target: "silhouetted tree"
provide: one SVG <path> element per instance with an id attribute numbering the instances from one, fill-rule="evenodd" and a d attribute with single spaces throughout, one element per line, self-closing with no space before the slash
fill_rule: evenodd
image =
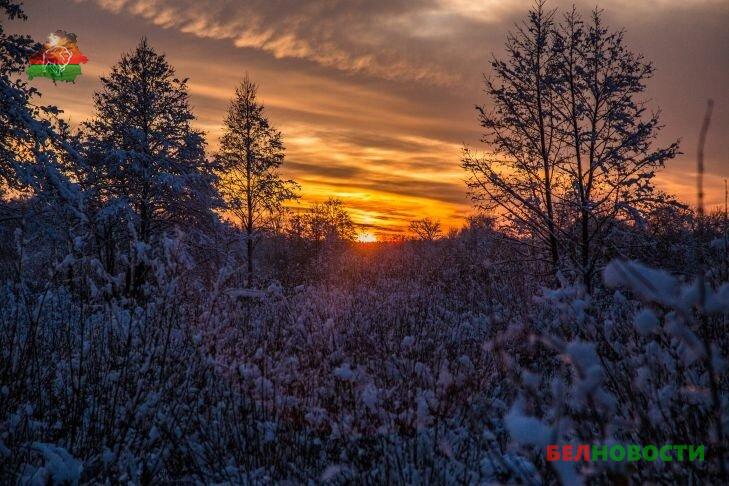
<path id="1" fill-rule="evenodd" d="M 439 221 L 428 217 L 424 218 L 412 221 L 409 225 L 410 231 L 415 234 L 418 239 L 423 240 L 432 241 L 442 236 L 441 225 Z"/>
<path id="2" fill-rule="evenodd" d="M 354 224 L 342 201 L 334 198 L 330 198 L 325 202 L 313 205 L 304 217 L 305 224 L 307 228 L 309 237 L 316 242 L 333 242 L 352 241 L 356 238 L 356 233 Z"/>
<path id="3" fill-rule="evenodd" d="M 512 228 L 520 233 L 527 232 L 546 244 L 552 272 L 557 272 L 560 256 L 555 213 L 554 188 L 557 176 L 555 167 L 563 156 L 558 128 L 560 121 L 554 109 L 555 95 L 555 54 L 550 43 L 550 38 L 554 29 L 553 20 L 554 12 L 545 12 L 544 1 L 539 0 L 529 14 L 528 19 L 508 35 L 506 45 L 507 59 L 503 60 L 494 58 L 491 64 L 495 76 L 486 79 L 486 92 L 491 99 L 494 108 L 477 107 L 481 124 L 485 131 L 482 141 L 490 146 L 490 155 L 478 156 L 465 149 L 462 165 L 470 173 L 467 182 L 472 197 L 480 209 L 488 211 L 496 209 L 503 210 L 512 223 Z"/>
<path id="4" fill-rule="evenodd" d="M 278 171 L 284 160 L 284 147 L 281 133 L 271 125 L 264 112 L 264 105 L 257 100 L 257 85 L 246 76 L 236 91 L 235 96 L 229 107 L 219 151 L 216 158 L 220 167 L 220 188 L 228 209 L 234 214 L 245 232 L 247 249 L 247 269 L 248 285 L 252 284 L 254 267 L 253 260 L 255 241 L 260 231 L 270 227 L 282 210 L 285 202 L 297 198 L 298 185 L 293 180 L 284 180 Z"/>
<path id="5" fill-rule="evenodd" d="M 620 240 L 612 234 L 631 227 L 624 222 L 641 218 L 642 213 L 675 201 L 655 189 L 652 183 L 653 173 L 678 152 L 677 142 L 663 148 L 653 148 L 653 142 L 660 127 L 658 113 L 648 113 L 645 102 L 638 99 L 653 71 L 652 65 L 626 48 L 622 31 L 611 32 L 603 26 L 600 11 L 593 11 L 589 25 L 582 22 L 574 7 L 558 25 L 553 20 L 554 12 L 544 12 L 544 1 L 539 0 L 530 12 L 529 17 L 507 40 L 507 60 L 493 60 L 494 78 L 486 81 L 486 90 L 495 106 L 491 111 L 479 108 L 482 126 L 487 130 L 482 140 L 490 145 L 491 154 L 479 157 L 466 150 L 462 165 L 469 173 L 468 185 L 477 204 L 486 209 L 501 208 L 517 231 L 526 228 L 547 246 L 554 272 L 560 267 L 575 269 L 589 291 L 600 263 L 606 260 L 605 247 Z"/>
<path id="6" fill-rule="evenodd" d="M 640 55 L 630 51 L 625 44 L 623 31 L 610 32 L 603 24 L 600 10 L 593 11 L 589 23 L 584 23 L 573 7 L 555 31 L 552 49 L 555 53 L 556 85 L 554 108 L 560 119 L 559 136 L 568 147 L 558 169 L 565 175 L 565 194 L 560 197 L 568 207 L 570 224 L 578 231 L 573 232 L 573 263 L 577 266 L 587 288 L 591 288 L 597 265 L 602 260 L 604 243 L 622 216 L 630 220 L 670 200 L 656 189 L 652 183 L 655 170 L 677 154 L 678 144 L 674 143 L 664 148 L 653 148 L 652 144 L 660 127 L 658 113 L 649 113 L 645 102 L 637 98 L 645 89 L 645 82 L 653 75 L 653 66 Z"/>

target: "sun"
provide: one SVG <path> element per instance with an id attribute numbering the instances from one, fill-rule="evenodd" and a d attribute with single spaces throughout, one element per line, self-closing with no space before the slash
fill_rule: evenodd
<path id="1" fill-rule="evenodd" d="M 366 232 L 364 233 L 360 233 L 357 237 L 357 241 L 363 243 L 372 243 L 377 242 L 377 237 L 372 233 Z"/>

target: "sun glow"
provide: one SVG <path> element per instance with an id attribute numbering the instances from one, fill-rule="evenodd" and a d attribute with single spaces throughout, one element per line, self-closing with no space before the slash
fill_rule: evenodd
<path id="1" fill-rule="evenodd" d="M 377 237 L 372 233 L 366 232 L 364 233 L 360 233 L 357 237 L 357 241 L 363 243 L 372 243 L 377 242 Z"/>

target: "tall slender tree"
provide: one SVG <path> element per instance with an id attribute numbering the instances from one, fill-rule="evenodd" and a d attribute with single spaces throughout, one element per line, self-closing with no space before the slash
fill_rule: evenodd
<path id="1" fill-rule="evenodd" d="M 284 147 L 281 132 L 272 126 L 264 112 L 264 107 L 257 97 L 258 86 L 247 75 L 237 88 L 228 110 L 224 130 L 216 160 L 220 167 L 220 188 L 228 209 L 240 223 L 245 234 L 247 254 L 247 275 L 248 285 L 252 285 L 254 276 L 254 251 L 256 240 L 262 231 L 268 228 L 276 216 L 283 210 L 285 202 L 298 198 L 297 192 L 298 186 L 294 181 L 283 179 L 279 171 L 284 159 Z"/>

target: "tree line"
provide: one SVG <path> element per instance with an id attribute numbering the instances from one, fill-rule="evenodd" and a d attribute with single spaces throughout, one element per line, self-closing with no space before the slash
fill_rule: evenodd
<path id="1" fill-rule="evenodd" d="M 314 205 L 302 214 L 289 214 L 286 204 L 299 199 L 300 186 L 279 173 L 286 153 L 281 132 L 272 125 L 258 96 L 258 87 L 246 73 L 229 105 L 218 152 L 209 156 L 204 133 L 192 127 L 195 118 L 189 102 L 187 79 L 180 79 L 164 54 L 158 53 L 144 37 L 133 51 L 123 54 L 107 75 L 100 77 L 100 88 L 93 94 L 93 117 L 74 131 L 60 118 L 60 109 L 35 105 L 39 91 L 19 78 L 28 57 L 40 46 L 28 36 L 0 34 L 3 61 L 0 81 L 3 95 L 0 178 L 6 192 L 32 196 L 36 209 L 60 211 L 89 230 L 88 244 L 110 274 L 123 270 L 129 292 L 139 290 L 149 271 L 141 250 L 157 243 L 162 235 L 180 229 L 198 239 L 221 230 L 221 215 L 229 215 L 245 242 L 246 285 L 254 285 L 255 246 L 265 235 L 281 231 L 298 241 L 306 240 L 320 246 L 327 242 L 352 241 L 356 235 L 354 224 L 341 200 L 333 199 Z M 2 209 L 7 220 L 18 219 L 22 198 L 3 202 Z M 11 19 L 26 19 L 17 4 L 3 4 L 4 13 Z"/>
<path id="2" fill-rule="evenodd" d="M 341 200 L 330 199 L 296 215 L 286 209 L 300 197 L 300 185 L 280 175 L 285 156 L 283 134 L 269 121 L 255 82 L 245 75 L 228 106 L 218 151 L 210 155 L 203 132 L 194 129 L 186 79 L 179 79 L 173 66 L 144 39 L 103 77 L 93 99 L 94 115 L 74 131 L 61 119 L 59 109 L 36 104 L 39 92 L 20 78 L 27 60 L 39 46 L 30 37 L 1 33 L 2 61 L 0 75 L 4 108 L 0 112 L 0 190 L 33 195 L 32 201 L 2 201 L 3 220 L 21 222 L 20 212 L 33 209 L 50 215 L 51 222 L 68 221 L 65 230 L 54 232 L 57 245 L 72 248 L 82 226 L 86 231 L 83 251 L 94 253 L 110 274 L 123 271 L 129 291 L 140 288 L 149 272 L 141 250 L 157 243 L 161 235 L 180 229 L 204 252 L 221 242 L 221 215 L 231 216 L 236 231 L 226 236 L 243 242 L 242 262 L 247 286 L 255 282 L 257 251 L 266 238 L 282 236 L 313 253 L 356 237 L 356 228 Z M 659 111 L 652 111 L 642 96 L 654 70 L 651 63 L 627 47 L 623 32 L 607 28 L 598 9 L 584 19 L 574 7 L 560 16 L 540 0 L 507 37 L 505 56 L 494 58 L 484 87 L 490 103 L 477 109 L 487 150 L 482 153 L 465 147 L 461 163 L 470 195 L 479 214 L 475 218 L 513 241 L 523 260 L 532 261 L 552 283 L 561 275 L 576 279 L 591 290 L 604 263 L 616 256 L 631 257 L 646 226 L 654 235 L 663 233 L 666 217 L 679 226 L 694 225 L 692 210 L 654 187 L 654 173 L 679 153 L 678 142 L 656 147 L 655 141 L 661 127 Z M 444 233 L 439 221 L 428 217 L 410 222 L 409 231 L 419 240 L 438 241 Z M 6 1 L 2 8 L 10 19 L 25 19 L 19 6 Z"/>

